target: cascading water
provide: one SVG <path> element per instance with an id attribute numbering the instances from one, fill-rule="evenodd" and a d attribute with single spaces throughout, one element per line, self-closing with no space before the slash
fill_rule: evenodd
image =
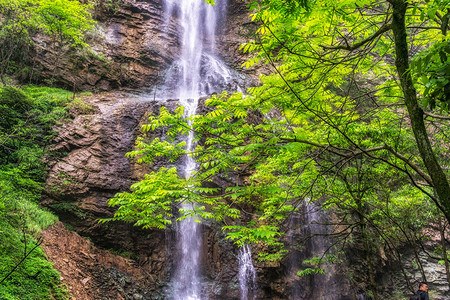
<path id="1" fill-rule="evenodd" d="M 158 92 L 157 99 L 179 99 L 181 105 L 185 107 L 185 116 L 189 117 L 196 113 L 200 97 L 225 90 L 237 90 L 232 87 L 233 77 L 232 73 L 228 68 L 215 54 L 215 45 L 216 27 L 222 17 L 226 4 L 225 0 L 217 1 L 214 7 L 206 4 L 204 0 L 166 0 L 163 2 L 167 19 L 164 25 L 167 31 L 172 24 L 181 24 L 180 57 L 170 67 L 166 72 L 164 84 Z M 173 280 L 173 293 L 172 298 L 176 300 L 197 299 L 203 299 L 202 292 L 201 267 L 200 260 L 201 256 L 202 236 L 200 225 L 192 217 L 179 222 L 177 229 L 177 248 L 180 254 L 177 258 L 176 269 Z M 185 178 L 189 178 L 196 167 L 195 159 L 187 155 L 183 169 Z M 186 138 L 186 151 L 193 151 L 193 146 L 194 135 L 192 131 Z M 185 204 L 181 209 L 192 209 L 194 204 Z"/>
<path id="2" fill-rule="evenodd" d="M 239 249 L 238 259 L 239 263 L 239 271 L 238 275 L 241 295 L 241 300 L 245 300 L 256 299 L 256 295 L 254 293 L 257 287 L 256 276 L 256 271 L 252 262 L 251 250 L 249 245 L 245 245 Z"/>
<path id="3" fill-rule="evenodd" d="M 167 33 L 172 23 L 175 28 L 181 27 L 180 50 L 180 57 L 174 61 L 165 73 L 163 85 L 158 88 L 157 95 L 158 100 L 179 99 L 184 106 L 188 102 L 189 109 L 195 109 L 185 114 L 194 113 L 198 102 L 194 103 L 200 97 L 210 95 L 215 92 L 230 91 L 236 91 L 242 79 L 228 68 L 224 62 L 217 57 L 215 41 L 218 24 L 223 22 L 226 9 L 226 0 L 218 0 L 214 6 L 207 5 L 204 0 L 163 0 L 166 18 L 164 27 Z"/>

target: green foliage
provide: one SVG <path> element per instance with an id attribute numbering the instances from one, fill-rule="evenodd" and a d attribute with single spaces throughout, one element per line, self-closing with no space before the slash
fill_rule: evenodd
<path id="1" fill-rule="evenodd" d="M 72 93 L 59 89 L 28 86 L 20 88 L 9 86 L 2 86 L 0 90 L 0 108 L 2 112 L 0 119 L 0 254 L 0 281 L 4 278 L 18 265 L 17 269 L 0 285 L 0 299 L 68 299 L 67 289 L 60 284 L 60 275 L 53 268 L 40 247 L 36 247 L 39 243 L 39 235 L 42 230 L 58 220 L 54 215 L 40 208 L 38 204 L 41 197 L 42 187 L 46 168 L 42 157 L 52 155 L 46 148 L 55 134 L 52 129 L 55 124 L 68 116 L 66 107 L 72 97 Z M 20 263 L 29 252 L 30 254 Z"/>
<path id="2" fill-rule="evenodd" d="M 283 258 L 283 257 L 288 251 L 283 248 L 284 244 L 278 241 L 278 238 L 283 235 L 277 227 L 269 225 L 264 225 L 256 226 L 256 222 L 250 222 L 245 226 L 234 225 L 232 226 L 223 226 L 223 230 L 227 232 L 227 239 L 233 240 L 238 246 L 242 246 L 246 244 L 260 244 L 265 247 L 265 251 L 259 253 L 259 261 L 277 261 Z"/>
<path id="3" fill-rule="evenodd" d="M 36 245 L 38 236 L 41 230 L 54 223 L 57 219 L 54 215 L 41 209 L 36 202 L 39 197 L 40 185 L 28 178 L 18 169 L 0 170 L 0 250 L 2 254 L 0 258 L 0 281 L 4 278 L 29 251 Z M 28 257 L 0 286 L 0 299 L 49 299 L 51 294 L 56 299 L 67 299 L 67 292 L 60 284 L 59 273 L 55 271 L 40 247 L 37 247 Z"/>
<path id="4" fill-rule="evenodd" d="M 270 0 L 258 0 L 260 1 L 250 0 L 252 1 L 247 1 L 247 5 L 250 10 L 255 12 L 266 11 L 271 11 L 284 16 L 290 16 L 304 12 L 310 9 L 310 1 L 306 0 L 280 0 L 276 1 Z"/>
<path id="5" fill-rule="evenodd" d="M 17 72 L 28 60 L 28 53 L 33 43 L 29 35 L 36 31 L 36 27 L 35 23 L 31 21 L 30 13 L 26 8 L 23 2 L 16 0 L 9 1 L 7 0 L 0 0 L 0 15 L 2 19 L 0 26 L 0 78 L 4 84 L 6 82 L 5 75 Z"/>
<path id="6" fill-rule="evenodd" d="M 0 105 L 6 109 L 10 109 L 12 114 L 15 112 L 23 113 L 29 110 L 32 106 L 32 101 L 23 91 L 12 86 L 6 86 L 0 89 Z"/>
<path id="7" fill-rule="evenodd" d="M 438 107 L 442 111 L 448 112 L 450 104 L 450 59 L 447 57 L 450 56 L 450 46 L 448 37 L 443 37 L 441 41 L 437 42 L 431 47 L 424 50 L 415 56 L 411 64 L 412 71 L 415 72 L 416 77 L 423 90 L 423 101 L 423 106 L 432 110 Z"/>
<path id="8" fill-rule="evenodd" d="M 302 276 L 312 275 L 319 274 L 324 274 L 325 270 L 324 265 L 327 264 L 332 264 L 336 262 L 337 258 L 336 256 L 332 255 L 327 255 L 324 257 L 313 257 L 302 262 L 305 265 L 309 266 L 304 269 L 297 272 L 297 275 L 301 277 Z"/>
<path id="9" fill-rule="evenodd" d="M 438 247 L 434 252 L 441 256 L 442 256 L 443 259 L 438 261 L 438 264 L 443 265 L 445 265 L 444 255 L 444 251 L 443 251 L 442 247 Z M 445 255 L 447 256 L 447 260 L 450 261 L 450 251 L 448 250 L 446 250 Z"/>
<path id="10" fill-rule="evenodd" d="M 434 31 L 426 30 L 418 33 L 413 42 L 420 50 L 413 58 L 411 62 L 411 71 L 416 81 L 416 85 L 422 93 L 422 103 L 424 107 L 432 110 L 438 107 L 440 111 L 449 112 L 450 98 L 450 60 L 448 56 L 450 55 L 449 36 L 449 24 L 450 14 L 447 9 L 450 5 L 450 1 L 446 0 L 437 0 L 424 3 L 418 2 L 414 4 L 412 11 L 417 21 L 423 22 L 424 25 L 432 26 L 436 26 Z M 442 22 L 436 21 L 438 16 L 441 18 Z"/>
<path id="11" fill-rule="evenodd" d="M 10 86 L 0 87 L 0 110 L 2 113 L 0 119 L 0 163 L 4 165 L 13 165 L 33 176 L 37 179 L 42 177 L 45 170 L 45 166 L 42 162 L 41 158 L 45 155 L 49 155 L 49 152 L 44 151 L 55 134 L 52 129 L 55 124 L 61 120 L 68 117 L 66 106 L 71 100 L 72 93 L 60 89 L 52 88 L 42 88 L 31 86 L 27 86 L 21 89 Z"/>
<path id="12" fill-rule="evenodd" d="M 22 0 L 0 0 L 0 17 L 2 21 L 0 25 L 0 78 L 4 84 L 6 82 L 5 75 L 19 75 L 29 72 L 30 68 L 30 57 L 31 51 L 35 45 L 33 38 L 36 34 L 41 33 L 50 35 L 60 48 L 66 45 L 79 49 L 87 46 L 85 39 L 85 33 L 93 28 L 94 22 L 89 11 L 92 7 L 88 4 L 83 4 L 76 0 L 34 0 L 30 1 Z"/>
<path id="13" fill-rule="evenodd" d="M 96 111 L 95 110 L 92 105 L 87 104 L 81 99 L 76 99 L 70 103 L 69 107 L 74 110 L 81 114 L 87 114 L 85 115 L 92 114 Z"/>
<path id="14" fill-rule="evenodd" d="M 153 227 L 162 229 L 166 226 L 172 223 L 172 219 L 174 215 L 172 211 L 175 205 L 185 204 L 189 209 L 180 210 L 179 220 L 196 215 L 204 219 L 215 219 L 220 220 L 225 217 L 236 218 L 239 212 L 220 202 L 219 198 L 212 196 L 219 189 L 202 187 L 194 180 L 186 180 L 179 177 L 176 168 L 168 169 L 163 167 L 157 172 L 153 172 L 145 176 L 144 180 L 131 186 L 132 193 L 120 193 L 114 198 L 109 201 L 109 205 L 114 206 L 120 206 L 115 214 L 114 218 L 101 220 L 103 222 L 118 220 L 135 223 L 136 226 L 141 226 L 145 228 L 149 228 Z M 212 207 L 212 211 L 206 209 L 206 206 Z"/>
<path id="15" fill-rule="evenodd" d="M 36 0 L 36 4 L 35 11 L 38 22 L 40 22 L 43 31 L 48 34 L 55 37 L 57 41 L 61 44 L 65 42 L 71 45 L 84 47 L 88 45 L 84 42 L 84 34 L 93 28 L 94 22 L 89 12 L 92 7 L 88 4 L 83 4 L 76 0 Z"/>

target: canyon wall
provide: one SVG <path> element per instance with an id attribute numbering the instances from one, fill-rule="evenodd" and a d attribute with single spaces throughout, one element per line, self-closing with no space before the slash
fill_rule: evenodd
<path id="1" fill-rule="evenodd" d="M 54 150 L 66 153 L 60 160 L 49 162 L 50 173 L 47 181 L 46 198 L 42 203 L 57 214 L 66 229 L 59 225 L 48 230 L 47 250 L 56 244 L 57 236 L 68 236 L 65 244 L 68 252 L 75 253 L 68 245 L 73 240 L 73 247 L 80 247 L 85 255 L 71 262 L 71 254 L 64 258 L 84 274 L 81 280 L 90 291 L 89 299 L 113 299 L 112 294 L 117 294 L 124 299 L 140 299 L 163 299 L 171 287 L 169 280 L 174 272 L 174 244 L 175 234 L 172 227 L 165 230 L 144 230 L 131 225 L 117 222 L 99 224 L 98 219 L 111 217 L 115 210 L 107 206 L 107 201 L 117 193 L 127 191 L 131 184 L 141 179 L 149 167 L 135 164 L 124 155 L 132 149 L 141 126 L 151 112 L 157 114 L 162 105 L 174 109 L 178 104 L 177 99 L 164 102 L 153 101 L 150 89 L 161 84 L 163 72 L 178 55 L 180 29 L 172 26 L 168 29 L 162 28 L 162 5 L 160 1 L 125 1 L 112 12 L 106 9 L 98 12 L 99 22 L 96 35 L 92 37 L 94 53 L 103 54 L 103 59 L 91 55 L 84 62 L 74 55 L 62 57 L 56 71 L 53 64 L 56 53 L 44 38 L 36 56 L 36 65 L 40 72 L 42 81 L 53 79 L 56 84 L 79 90 L 104 91 L 90 96 L 81 96 L 83 104 L 72 107 L 70 112 L 72 119 L 58 128 L 59 134 L 55 141 Z M 237 280 L 237 249 L 225 239 L 217 224 L 203 224 L 202 228 L 203 236 L 203 274 L 212 284 L 207 292 L 215 299 L 239 299 L 239 284 Z M 221 28 L 234 28 L 220 31 L 219 55 L 232 67 L 239 68 L 245 59 L 242 55 L 237 55 L 239 46 L 244 40 L 244 36 L 232 31 L 252 25 L 248 22 L 246 8 L 240 3 L 234 3 L 228 7 L 228 13 L 223 22 L 244 22 L 250 25 L 229 26 L 221 23 Z M 84 299 L 76 280 L 70 280 L 71 272 L 67 272 L 55 253 L 46 251 L 51 260 L 60 261 L 57 265 L 63 269 L 63 276 L 75 296 Z M 90 258 L 102 255 L 101 249 L 110 250 L 109 259 L 89 263 Z M 80 236 L 68 233 L 67 228 L 91 240 L 88 247 L 80 241 Z M 119 263 L 113 263 L 113 252 L 133 258 L 124 263 L 122 257 L 118 256 Z M 249 81 L 254 81 L 251 70 L 246 75 Z M 90 254 L 86 248 L 99 249 Z M 105 294 L 109 284 L 112 290 Z M 134 268 L 123 266 L 130 263 Z"/>

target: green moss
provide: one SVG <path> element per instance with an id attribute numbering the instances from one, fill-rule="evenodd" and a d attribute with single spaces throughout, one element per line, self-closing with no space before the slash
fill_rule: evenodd
<path id="1" fill-rule="evenodd" d="M 24 112 L 30 109 L 33 105 L 33 100 L 25 94 L 26 93 L 22 90 L 13 86 L 5 86 L 0 89 L 0 104 L 5 106 L 12 110 L 19 112 Z"/>
<path id="2" fill-rule="evenodd" d="M 87 115 L 95 113 L 95 109 L 90 105 L 85 103 L 83 100 L 80 99 L 76 99 L 70 103 L 70 108 L 75 110 L 79 112 L 80 114 Z"/>
<path id="3" fill-rule="evenodd" d="M 138 259 L 138 255 L 133 252 L 129 251 L 125 251 L 113 249 L 111 249 L 107 250 L 113 254 L 129 259 Z"/>
<path id="4" fill-rule="evenodd" d="M 74 216 L 79 219 L 84 220 L 89 218 L 90 217 L 88 213 L 76 205 L 72 203 L 68 202 L 61 202 L 53 204 L 50 207 L 51 210 L 59 214 L 60 215 L 70 215 Z"/>

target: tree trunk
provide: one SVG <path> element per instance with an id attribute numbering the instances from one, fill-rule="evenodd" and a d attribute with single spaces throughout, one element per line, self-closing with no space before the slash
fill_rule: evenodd
<path id="1" fill-rule="evenodd" d="M 450 263 L 448 259 L 447 253 L 447 249 L 445 236 L 446 231 L 445 230 L 447 226 L 446 222 L 443 220 L 441 220 L 439 225 L 440 229 L 440 233 L 441 243 L 442 253 L 444 261 L 446 273 L 446 276 L 449 287 L 450 287 Z"/>
<path id="2" fill-rule="evenodd" d="M 407 107 L 408 112 L 416 142 L 422 159 L 433 182 L 434 188 L 438 197 L 436 204 L 444 214 L 446 218 L 450 223 L 450 185 L 448 180 L 437 160 L 429 139 L 425 126 L 423 116 L 423 111 L 419 106 L 417 99 L 417 93 L 413 83 L 409 68 L 409 64 L 407 36 L 405 22 L 405 16 L 407 8 L 407 2 L 403 0 L 389 0 L 393 7 L 393 16 L 392 27 L 394 38 L 396 57 L 395 62 L 402 89 L 404 96 L 404 101 Z"/>

